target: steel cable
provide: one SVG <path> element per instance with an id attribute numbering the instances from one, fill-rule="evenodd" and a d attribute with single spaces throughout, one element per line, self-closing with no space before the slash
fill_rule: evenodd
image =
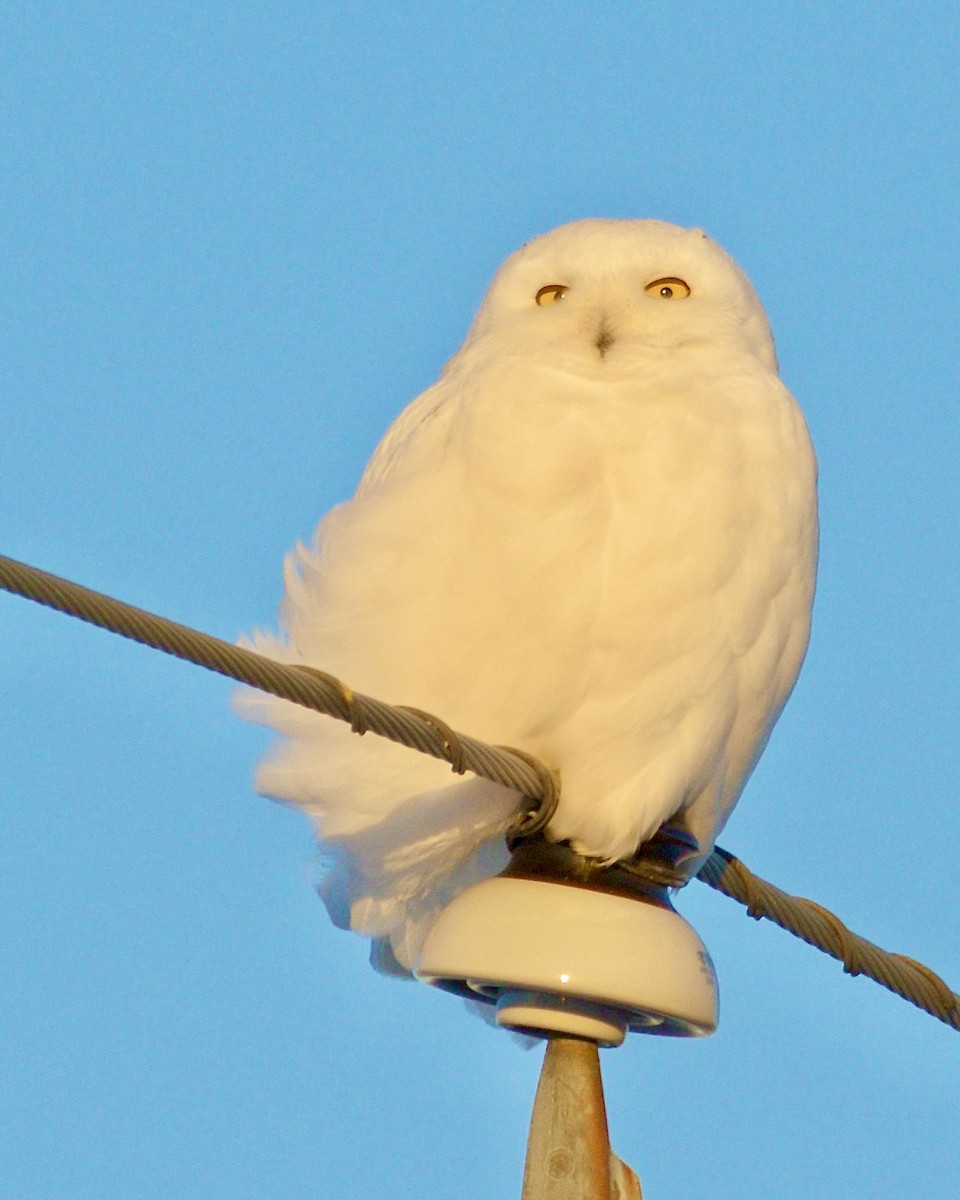
<path id="1" fill-rule="evenodd" d="M 396 707 L 352 691 L 344 682 L 314 668 L 282 663 L 0 555 L 0 588 L 269 693 L 349 723 L 358 735 L 369 731 L 449 763 L 457 773 L 469 771 L 519 792 L 525 799 L 514 831 L 529 833 L 545 827 L 558 802 L 558 783 L 549 768 L 521 750 L 489 745 L 455 731 L 439 718 L 416 709 Z M 698 873 L 699 880 L 746 906 L 748 916 L 767 919 L 843 963 L 846 973 L 864 975 L 960 1031 L 960 999 L 934 971 L 903 955 L 892 954 L 851 932 L 836 916 L 813 901 L 793 897 L 753 874 L 741 861 L 718 846 Z"/>

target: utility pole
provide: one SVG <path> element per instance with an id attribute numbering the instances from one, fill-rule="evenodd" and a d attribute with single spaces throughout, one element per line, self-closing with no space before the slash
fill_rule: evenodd
<path id="1" fill-rule="evenodd" d="M 548 1038 L 531 1120 L 521 1200 L 643 1200 L 638 1176 L 611 1152 L 597 1043 L 583 1038 L 554 1035 Z"/>

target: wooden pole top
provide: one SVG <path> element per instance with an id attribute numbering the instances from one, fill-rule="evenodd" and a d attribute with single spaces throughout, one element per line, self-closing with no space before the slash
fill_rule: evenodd
<path id="1" fill-rule="evenodd" d="M 532 1115 L 523 1183 L 522 1200 L 643 1200 L 636 1174 L 611 1153 L 597 1044 L 588 1040 L 556 1035 L 548 1039 Z"/>

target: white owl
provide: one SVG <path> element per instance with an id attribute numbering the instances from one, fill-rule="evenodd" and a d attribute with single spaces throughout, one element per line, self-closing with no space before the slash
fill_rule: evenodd
<path id="1" fill-rule="evenodd" d="M 367 695 L 425 709 L 473 737 L 523 748 L 559 772 L 562 796 L 546 835 L 608 862 L 629 856 L 669 818 L 690 832 L 706 856 L 735 804 L 796 679 L 808 640 L 817 558 L 816 463 L 802 414 L 780 380 L 770 327 L 751 285 L 729 256 L 703 233 L 652 220 L 581 220 L 528 242 L 500 268 L 464 344 L 433 385 L 400 415 L 373 456 L 354 498 L 325 517 L 310 549 L 298 546 L 286 561 L 282 640 L 258 634 L 253 645 L 275 658 L 320 667 Z M 461 887 L 505 863 L 502 835 L 517 810 L 517 795 L 478 778 L 452 776 L 446 765 L 283 701 L 251 693 L 242 702 L 248 715 L 285 735 L 256 776 L 259 790 L 308 811 L 336 863 L 324 890 L 333 919 L 390 946 L 400 965 L 408 968 L 438 911 Z"/>

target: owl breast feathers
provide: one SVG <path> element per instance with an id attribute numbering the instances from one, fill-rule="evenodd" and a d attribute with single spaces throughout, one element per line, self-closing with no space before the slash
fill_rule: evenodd
<path id="1" fill-rule="evenodd" d="M 768 321 L 750 283 L 724 251 L 701 232 L 650 220 L 583 220 L 538 237 L 509 258 L 496 275 L 465 342 L 436 383 L 400 415 L 376 451 L 353 498 L 323 519 L 311 548 L 297 546 L 286 562 L 281 638 L 257 635 L 252 644 L 274 658 L 321 667 L 368 695 L 429 710 L 472 737 L 525 749 L 558 771 L 563 791 L 547 835 L 608 862 L 630 855 L 668 819 L 686 828 L 707 855 L 739 795 L 795 682 L 808 641 L 817 555 L 816 464 L 803 416 L 780 380 Z M 467 883 L 493 871 L 504 861 L 502 835 L 517 808 L 517 795 L 481 779 L 453 777 L 445 765 L 285 702 L 251 692 L 240 701 L 247 714 L 284 735 L 257 775 L 259 790 L 309 812 L 334 864 L 323 890 L 335 921 L 390 944 L 399 964 L 408 967 L 438 910 Z"/>

